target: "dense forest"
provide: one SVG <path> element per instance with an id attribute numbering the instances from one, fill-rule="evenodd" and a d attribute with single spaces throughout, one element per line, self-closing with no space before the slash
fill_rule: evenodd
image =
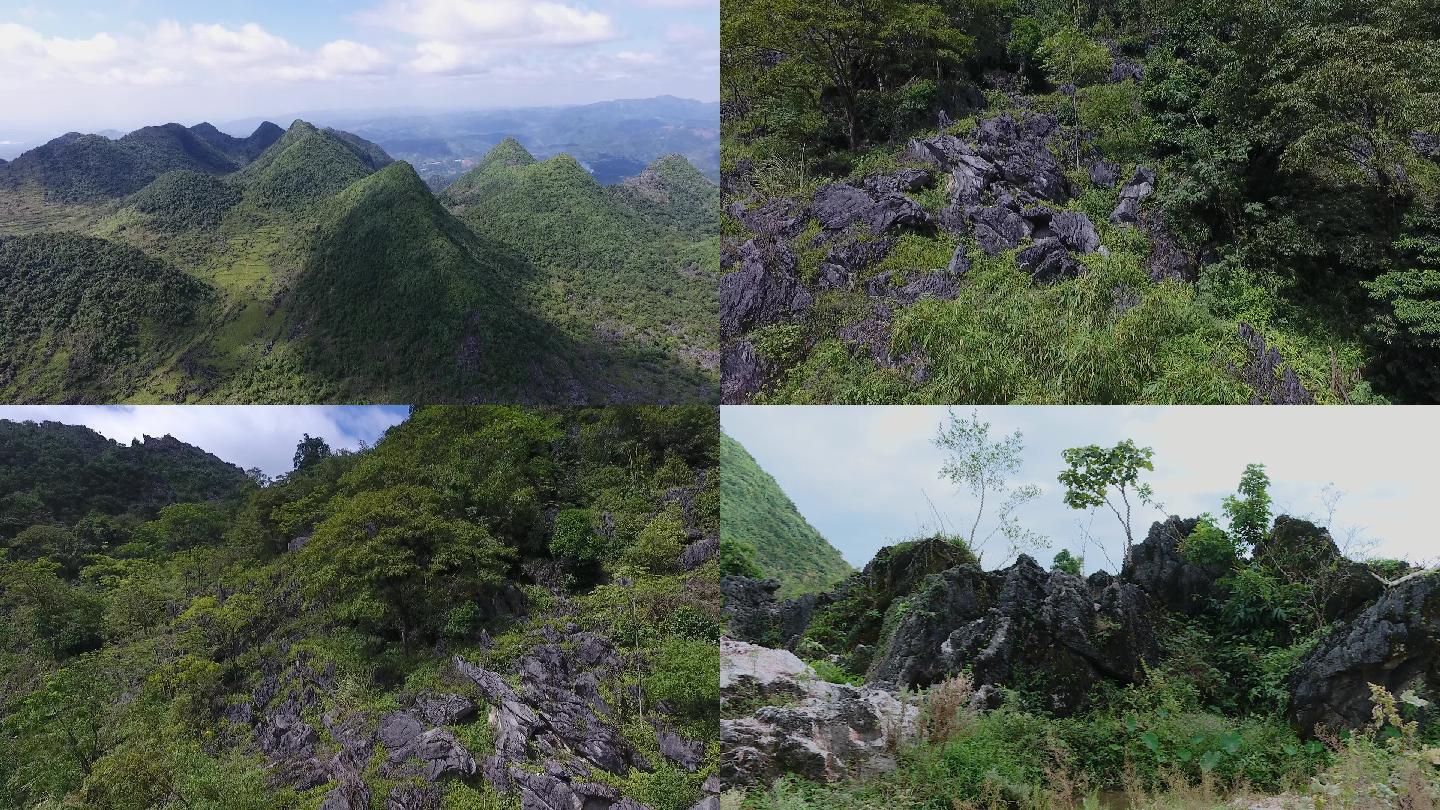
<path id="1" fill-rule="evenodd" d="M 372 448 L 335 453 L 320 436 L 299 438 L 292 471 L 272 480 L 167 437 L 121 445 L 75 425 L 0 422 L 0 806 L 22 808 L 454 808 L 567 807 L 684 810 L 711 800 L 718 757 L 718 422 L 715 410 L 698 407 L 552 410 L 436 405 L 417 409 Z"/>
<path id="2" fill-rule="evenodd" d="M 1247 465 L 1232 493 L 1197 518 L 1169 517 L 1144 529 L 1121 504 L 1149 501 L 1148 472 L 1175 459 L 1155 459 L 1150 449 L 1125 443 L 1067 449 L 1059 466 L 1068 506 L 1111 514 L 1127 540 L 1119 573 L 1085 570 L 1085 543 L 1055 550 L 1047 567 L 1032 556 L 1053 545 L 1023 531 L 1010 531 L 1004 555 L 992 559 L 976 538 L 944 532 L 881 548 L 867 565 L 830 590 L 784 600 L 762 567 L 747 573 L 721 560 L 727 638 L 722 639 L 722 781 L 735 806 L 755 810 L 895 808 L 1049 810 L 1435 808 L 1440 798 L 1440 573 L 1401 560 L 1369 558 L 1313 521 L 1276 513 L 1264 466 Z M 1011 449 L 971 423 L 950 427 L 951 469 L 958 485 L 1003 480 Z M 1001 484 L 990 492 L 1009 502 L 1023 485 Z M 981 506 L 975 520 L 982 526 L 998 514 Z"/>
<path id="3" fill-rule="evenodd" d="M 1435 402 L 1440 396 L 1440 12 L 1433 0 L 1198 0 L 849 0 L 821 5 L 790 0 L 722 0 L 723 375 L 726 401 L 1154 403 Z"/>
<path id="4" fill-rule="evenodd" d="M 409 166 L 353 134 L 296 121 L 287 131 L 267 122 L 246 138 L 233 138 L 208 125 L 147 127 L 118 139 L 71 133 L 0 165 L 0 289 L 9 303 L 0 335 L 0 396 L 17 402 L 512 402 L 589 404 L 714 402 L 718 370 L 715 297 L 718 188 L 680 156 L 665 157 L 624 184 L 604 187 L 568 155 L 537 162 L 516 141 L 506 140 L 438 199 Z M 125 290 L 82 294 L 72 282 L 98 266 L 111 287 L 123 275 Z"/>

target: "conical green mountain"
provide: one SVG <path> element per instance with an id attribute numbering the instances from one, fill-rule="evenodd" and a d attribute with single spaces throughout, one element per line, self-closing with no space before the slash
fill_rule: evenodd
<path id="1" fill-rule="evenodd" d="M 695 238 L 701 239 L 716 232 L 720 199 L 719 188 L 681 155 L 668 155 L 654 162 L 643 172 L 614 187 L 614 192 L 643 212 L 654 221 L 665 223 Z"/>
<path id="2" fill-rule="evenodd" d="M 459 389 L 476 390 L 478 399 L 544 399 L 550 388 L 564 390 L 569 374 L 556 359 L 567 355 L 564 340 L 516 302 L 522 267 L 482 242 L 446 211 L 409 164 L 398 161 L 347 188 L 334 200 L 334 213 L 321 225 L 313 252 L 296 284 L 291 309 L 306 314 L 304 352 L 307 366 L 351 391 L 382 399 L 439 398 Z M 531 373 L 544 367 L 545 376 Z"/>
<path id="3" fill-rule="evenodd" d="M 0 236 L 26 236 L 8 246 L 17 263 L 0 273 L 0 299 L 8 306 L 0 334 L 0 390 L 12 401 L 345 402 L 380 401 L 501 401 L 542 403 L 713 402 L 716 398 L 717 240 L 670 225 L 665 207 L 640 206 L 602 187 L 568 155 L 537 162 L 516 140 L 506 140 L 440 201 L 407 164 L 394 162 L 378 145 L 347 133 L 297 121 L 286 131 L 265 123 L 247 138 L 234 138 L 209 125 L 148 127 L 118 139 L 72 133 L 0 167 Z"/>
<path id="4" fill-rule="evenodd" d="M 574 158 L 563 154 L 538 162 L 515 141 L 507 139 L 441 194 L 441 200 L 477 234 L 510 247 L 535 268 L 537 299 L 547 316 L 567 329 L 579 341 L 651 346 L 679 342 L 682 357 L 704 358 L 718 331 L 718 246 L 677 229 L 660 217 L 600 185 Z M 680 385 L 679 392 L 706 390 L 711 372 L 698 364 L 676 366 L 666 373 L 673 379 L 649 385 Z"/>
<path id="5" fill-rule="evenodd" d="M 721 438 L 721 539 L 740 543 L 754 549 L 756 560 L 766 575 L 781 582 L 780 595 L 786 597 L 827 590 L 852 573 L 852 569 L 839 554 L 799 512 L 771 475 L 765 472 L 739 442 L 722 433 Z"/>
<path id="6" fill-rule="evenodd" d="M 285 135 L 236 175 L 236 181 L 245 187 L 245 198 L 261 206 L 281 209 L 302 207 L 336 194 L 389 162 L 388 156 L 368 142 L 341 137 L 332 131 L 318 129 L 305 121 L 296 121 Z"/>

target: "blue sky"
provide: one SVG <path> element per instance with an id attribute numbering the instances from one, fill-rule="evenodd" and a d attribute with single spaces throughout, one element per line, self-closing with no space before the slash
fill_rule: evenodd
<path id="1" fill-rule="evenodd" d="M 0 406 L 0 419 L 16 421 L 55 421 L 70 424 L 83 424 L 112 439 L 126 443 L 144 436 L 171 435 L 243 468 L 259 467 L 272 477 L 290 471 L 295 447 L 303 434 L 323 437 L 334 449 L 356 449 L 362 442 L 371 446 L 382 437 L 386 429 L 407 419 L 407 406 Z"/>
<path id="2" fill-rule="evenodd" d="M 73 130 L 129 129 L 148 123 L 222 121 L 311 110 L 404 107 L 471 108 L 565 104 L 669 94 L 709 101 L 718 98 L 718 0 L 253 0 L 249 2 L 182 2 L 167 0 L 0 0 L 0 98 L 6 112 L 0 138 L 38 137 Z"/>
<path id="3" fill-rule="evenodd" d="M 1323 497 L 1328 484 L 1343 494 L 1328 521 L 1336 540 L 1370 556 L 1401 556 L 1417 561 L 1440 561 L 1440 543 L 1435 534 L 1435 493 L 1440 491 L 1440 418 L 1429 408 L 1105 407 L 1027 407 L 956 409 L 964 415 L 975 409 L 992 425 L 992 434 L 1022 431 L 1026 449 L 1019 481 L 1043 487 L 1043 496 L 1018 514 L 1026 525 L 1048 536 L 1050 548 L 1032 554 L 1046 565 L 1060 548 L 1086 552 L 1087 570 L 1117 570 L 1124 544 L 1120 525 L 1109 512 L 1079 512 L 1065 506 L 1057 479 L 1064 448 L 1092 444 L 1111 445 L 1127 437 L 1155 450 L 1155 472 L 1148 477 L 1167 513 L 1191 517 L 1207 510 L 1219 516 L 1221 499 L 1233 490 L 1247 462 L 1265 463 L 1272 479 L 1276 511 L 1327 522 L 1332 510 Z M 931 442 L 947 413 L 943 407 L 766 407 L 723 407 L 722 424 L 780 484 L 802 513 L 853 565 L 862 566 L 882 546 L 935 528 L 937 510 L 948 530 L 969 529 L 974 501 L 938 476 L 944 456 Z M 1134 521 L 1140 536 L 1162 512 L 1140 508 Z M 983 559 L 988 568 L 1003 563 L 1004 550 L 996 544 Z"/>

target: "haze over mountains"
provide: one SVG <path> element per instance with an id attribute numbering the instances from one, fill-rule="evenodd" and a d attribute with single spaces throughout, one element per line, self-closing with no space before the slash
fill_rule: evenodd
<path id="1" fill-rule="evenodd" d="M 117 138 L 68 133 L 0 167 L 0 392 L 11 401 L 182 401 L 311 402 L 348 401 L 535 401 L 539 402 L 706 401 L 715 400 L 715 281 L 718 272 L 717 189 L 683 158 L 664 158 L 623 186 L 604 188 L 569 155 L 538 161 L 514 140 L 503 141 L 442 199 L 436 197 L 412 168 L 364 137 L 296 120 L 287 130 L 267 121 L 240 139 L 207 124 L 150 126 Z"/>

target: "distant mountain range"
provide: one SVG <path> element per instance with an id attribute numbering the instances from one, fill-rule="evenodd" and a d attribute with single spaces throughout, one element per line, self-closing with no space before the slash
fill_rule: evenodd
<path id="1" fill-rule="evenodd" d="M 410 162 L 430 186 L 438 191 L 473 167 L 489 150 L 507 138 L 515 138 L 537 157 L 545 158 L 564 153 L 572 156 L 603 185 L 613 185 L 638 174 L 659 158 L 675 153 L 684 157 L 710 179 L 719 181 L 719 104 L 664 96 L 647 99 L 609 101 L 575 106 L 459 111 L 391 110 L 369 111 L 312 111 L 290 115 L 357 134 L 382 146 L 392 156 Z M 261 119 L 243 119 L 222 126 L 234 132 L 250 132 Z"/>
<path id="2" fill-rule="evenodd" d="M 7 401 L 351 402 L 507 401 L 552 403 L 716 400 L 716 283 L 718 276 L 718 189 L 681 156 L 664 157 L 624 184 L 605 188 L 569 155 L 538 161 L 514 139 L 504 140 L 438 198 L 411 167 L 366 138 L 296 120 L 288 130 L 264 121 L 246 138 L 233 137 L 208 124 L 150 126 L 117 138 L 69 133 L 0 166 L 0 396 Z"/>

